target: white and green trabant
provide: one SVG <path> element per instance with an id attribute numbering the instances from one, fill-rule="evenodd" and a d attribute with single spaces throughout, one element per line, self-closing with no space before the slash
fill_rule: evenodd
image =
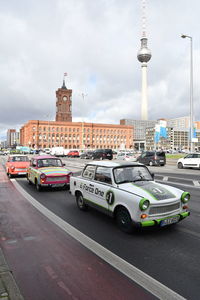
<path id="1" fill-rule="evenodd" d="M 86 210 L 90 206 L 94 207 L 103 212 L 110 215 L 115 218 L 120 229 L 126 232 L 131 232 L 134 226 L 145 227 L 157 226 L 161 227 L 175 224 L 189 216 L 188 203 L 191 195 L 187 192 L 171 186 L 155 182 L 154 177 L 146 166 L 139 163 L 124 163 L 97 161 L 88 163 L 83 170 L 81 176 L 70 176 L 70 188 L 71 194 L 75 196 L 78 207 L 82 210 Z"/>
<path id="2" fill-rule="evenodd" d="M 44 187 L 69 187 L 70 176 L 72 175 L 72 172 L 65 168 L 64 165 L 60 159 L 56 157 L 48 155 L 40 155 L 42 156 L 33 157 L 27 172 L 27 179 L 30 185 L 31 183 L 35 184 L 37 190 L 39 191 Z"/>

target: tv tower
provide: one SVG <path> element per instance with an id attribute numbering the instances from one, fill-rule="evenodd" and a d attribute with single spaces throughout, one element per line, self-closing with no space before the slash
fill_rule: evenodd
<path id="1" fill-rule="evenodd" d="M 142 2 L 142 30 L 141 47 L 137 55 L 138 60 L 141 62 L 142 72 L 142 88 L 141 115 L 141 119 L 144 120 L 148 120 L 148 108 L 147 89 L 147 63 L 151 58 L 151 51 L 148 49 L 147 44 L 148 38 L 147 40 L 146 31 L 146 0 L 141 0 Z"/>

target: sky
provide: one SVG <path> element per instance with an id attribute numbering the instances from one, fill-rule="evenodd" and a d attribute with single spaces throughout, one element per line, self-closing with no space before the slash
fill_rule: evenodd
<path id="1" fill-rule="evenodd" d="M 55 91 L 62 86 L 63 74 L 67 71 L 66 84 L 67 88 L 73 90 L 72 99 L 72 109 L 73 121 L 78 121 L 114 124 L 119 124 L 120 119 L 141 119 L 141 65 L 137 59 L 142 33 L 142 9 L 141 0 L 27 0 L 0 0 L 0 140 L 4 139 L 9 128 L 16 128 L 17 130 L 29 120 L 55 120 L 56 108 L 56 98 Z M 169 0 L 165 1 L 157 0 L 146 0 L 147 4 L 146 13 L 146 29 L 148 41 L 148 47 L 151 51 L 152 57 L 148 64 L 148 115 L 150 120 L 188 116 L 190 111 L 190 38 L 182 39 L 181 34 L 191 35 L 193 42 L 193 100 L 195 120 L 200 121 L 200 48 L 199 21 L 200 2 L 196 0 Z"/>

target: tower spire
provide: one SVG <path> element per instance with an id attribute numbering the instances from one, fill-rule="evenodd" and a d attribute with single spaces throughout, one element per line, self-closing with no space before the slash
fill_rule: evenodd
<path id="1" fill-rule="evenodd" d="M 67 89 L 66 85 L 65 84 L 65 78 L 67 75 L 67 73 L 64 73 L 63 80 L 63 84 L 61 88 L 63 89 Z"/>
<path id="2" fill-rule="evenodd" d="M 151 58 L 151 51 L 148 49 L 147 44 L 148 41 L 146 31 L 146 0 L 141 0 L 142 6 L 142 30 L 141 47 L 139 51 L 138 52 L 137 57 L 139 61 L 140 63 L 141 61 L 142 73 L 142 87 L 141 115 L 141 119 L 144 120 L 148 120 L 148 108 L 147 89 L 147 63 Z"/>

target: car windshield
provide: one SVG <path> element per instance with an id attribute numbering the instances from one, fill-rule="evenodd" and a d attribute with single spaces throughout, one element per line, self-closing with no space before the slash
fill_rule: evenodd
<path id="1" fill-rule="evenodd" d="M 62 167 L 62 163 L 60 159 L 57 159 L 50 158 L 46 159 L 39 159 L 38 162 L 38 166 L 39 168 L 44 167 Z"/>
<path id="2" fill-rule="evenodd" d="M 118 184 L 129 182 L 144 181 L 149 181 L 153 180 L 151 175 L 147 168 L 143 166 L 126 166 L 128 167 L 123 167 L 115 168 L 114 170 L 114 174 L 115 182 Z"/>
<path id="3" fill-rule="evenodd" d="M 28 162 L 29 160 L 30 159 L 26 156 L 14 156 L 16 157 L 11 157 L 10 160 L 12 162 Z"/>

